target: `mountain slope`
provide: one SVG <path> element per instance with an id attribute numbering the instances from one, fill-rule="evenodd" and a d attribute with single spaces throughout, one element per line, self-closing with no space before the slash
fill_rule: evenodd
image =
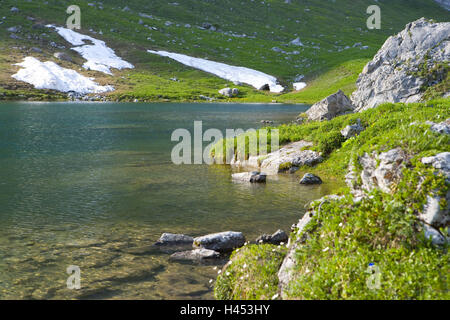
<path id="1" fill-rule="evenodd" d="M 259 101 L 314 102 L 330 93 L 336 88 L 344 88 L 347 94 L 354 90 L 353 81 L 364 65 L 377 51 L 388 37 L 404 28 L 405 24 L 423 16 L 440 21 L 448 21 L 450 14 L 432 0 L 406 0 L 378 1 L 382 15 L 382 29 L 369 31 L 366 26 L 367 15 L 366 10 L 374 1 L 364 0 L 353 1 L 347 0 L 294 0 L 289 4 L 282 0 L 263 1 L 237 0 L 203 1 L 186 0 L 179 3 L 156 0 L 150 2 L 142 0 L 120 1 L 113 0 L 102 2 L 77 1 L 81 11 L 81 33 L 103 40 L 120 56 L 137 67 L 132 70 L 114 71 L 114 78 L 97 72 L 80 70 L 82 74 L 93 77 L 102 85 L 113 85 L 117 90 L 108 94 L 112 100 L 201 100 L 201 95 L 219 98 L 218 90 L 233 84 L 208 74 L 182 65 L 170 59 L 149 54 L 146 49 L 165 50 L 258 70 L 277 77 L 288 90 L 292 90 L 292 84 L 302 74 L 310 86 L 300 92 L 277 95 L 257 91 L 247 86 L 239 86 L 241 93 L 235 101 Z M 21 94 L 36 99 L 48 98 L 43 91 L 30 90 L 29 85 L 15 81 L 11 77 L 18 69 L 10 64 L 19 62 L 25 57 L 31 55 L 45 61 L 54 61 L 67 68 L 79 70 L 83 61 L 60 36 L 46 28 L 40 28 L 40 24 L 52 24 L 64 26 L 68 16 L 65 11 L 71 1 L 4 1 L 0 2 L 0 30 L 0 93 L 14 97 Z M 58 60 L 52 56 L 56 51 L 63 51 L 72 57 L 73 62 Z M 299 37 L 304 46 L 296 46 L 288 43 Z M 19 27 L 20 31 L 13 33 L 6 31 L 12 27 Z M 43 53 L 30 52 L 32 47 L 41 48 Z M 14 13 L 10 11 L 12 7 L 17 7 L 20 12 Z"/>

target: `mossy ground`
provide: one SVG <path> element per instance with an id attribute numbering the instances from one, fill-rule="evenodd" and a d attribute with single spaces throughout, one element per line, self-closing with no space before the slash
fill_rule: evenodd
<path id="1" fill-rule="evenodd" d="M 326 122 L 311 122 L 300 125 L 286 125 L 278 127 L 281 141 L 285 143 L 304 139 L 315 143 L 315 149 L 327 155 L 324 162 L 314 168 L 303 169 L 317 174 L 343 181 L 350 161 L 365 153 L 384 152 L 400 146 L 410 157 L 410 162 L 403 171 L 403 178 L 390 195 L 376 190 L 371 193 L 370 197 L 356 204 L 347 187 L 338 191 L 345 197 L 337 201 L 325 202 L 318 211 L 317 204 L 311 204 L 317 213 L 306 230 L 310 236 L 306 243 L 296 252 L 297 266 L 296 275 L 286 293 L 290 299 L 449 299 L 449 288 L 448 269 L 450 258 L 447 247 L 436 248 L 424 237 L 417 219 L 418 212 L 422 210 L 428 194 L 435 189 L 443 196 L 449 188 L 445 178 L 419 162 L 422 157 L 450 151 L 450 136 L 432 132 L 425 121 L 441 122 L 450 117 L 450 99 L 440 99 L 425 103 L 409 104 L 387 104 L 359 113 L 342 116 Z M 216 291 L 232 290 L 228 296 L 237 299 L 246 298 L 239 293 L 245 291 L 247 295 L 251 295 L 253 284 L 259 284 L 271 276 L 266 274 L 263 279 L 254 273 L 254 278 L 238 292 L 227 286 L 232 280 L 227 282 L 217 281 Z M 355 123 L 358 118 L 366 129 L 358 136 L 344 142 L 334 138 L 346 125 Z M 367 284 L 369 277 L 369 263 L 380 269 L 380 288 L 371 290 Z M 294 239 L 299 235 L 294 232 L 290 235 Z M 446 203 L 443 199 L 440 206 L 445 207 Z M 247 256 L 248 261 L 252 261 L 253 257 Z M 266 295 L 274 293 L 270 290 Z"/>
<path id="2" fill-rule="evenodd" d="M 47 29 L 32 29 L 35 23 L 64 25 L 67 18 L 66 9 L 73 2 L 64 0 L 33 1 L 19 0 L 2 0 L 0 8 L 0 17 L 7 17 L 0 26 L 0 87 L 7 91 L 11 99 L 17 89 L 17 99 L 27 97 L 28 86 L 12 80 L 10 76 L 19 69 L 11 65 L 21 61 L 24 56 L 33 55 L 45 61 L 49 60 L 61 63 L 52 56 L 55 51 L 63 51 L 75 58 L 73 63 L 63 63 L 63 67 L 68 67 L 95 78 L 101 84 L 112 84 L 117 90 L 108 94 L 110 100 L 127 101 L 137 99 L 141 101 L 204 101 L 200 95 L 216 98 L 220 101 L 249 102 L 264 102 L 313 103 L 342 88 L 347 94 L 353 90 L 355 80 L 364 65 L 377 51 L 389 36 L 402 30 L 406 24 L 423 16 L 433 18 L 438 21 L 448 21 L 448 13 L 431 0 L 399 0 L 379 3 L 383 14 L 382 30 L 368 30 L 366 26 L 366 8 L 374 2 L 369 0 L 352 1 L 346 0 L 328 1 L 314 0 L 287 4 L 282 0 L 259 2 L 229 0 L 209 2 L 188 0 L 175 4 L 161 0 L 148 1 L 142 0 L 121 1 L 113 0 L 103 2 L 103 10 L 95 1 L 76 1 L 81 9 L 81 32 L 103 40 L 121 57 L 137 66 L 132 70 L 114 71 L 114 78 L 97 72 L 87 72 L 81 69 L 82 61 L 66 42 L 54 32 Z M 166 50 L 251 68 L 276 76 L 289 91 L 285 95 L 258 91 L 248 86 L 239 87 L 241 94 L 232 100 L 219 97 L 218 90 L 233 84 L 203 72 L 182 65 L 172 60 L 147 53 L 147 49 Z M 299 92 L 291 92 L 293 83 L 298 75 L 304 75 L 309 87 Z M 23 29 L 17 34 L 22 40 L 12 40 L 7 28 L 20 25 Z M 205 22 L 210 23 L 224 32 L 198 29 Z M 286 45 L 298 36 L 306 47 L 298 47 Z M 33 46 L 43 49 L 43 54 L 36 54 L 29 51 Z M 360 42 L 369 49 L 363 50 L 352 45 Z M 9 11 L 12 6 L 18 7 L 21 12 L 13 14 Z M 67 47 L 59 50 L 51 46 L 51 42 Z M 278 47 L 290 54 L 272 51 L 272 47 Z M 138 16 L 140 12 L 153 16 L 153 19 Z M 123 11 L 125 5 L 129 7 L 130 11 Z M 36 21 L 30 21 L 26 17 L 34 17 Z M 175 77 L 178 81 L 169 80 Z"/>

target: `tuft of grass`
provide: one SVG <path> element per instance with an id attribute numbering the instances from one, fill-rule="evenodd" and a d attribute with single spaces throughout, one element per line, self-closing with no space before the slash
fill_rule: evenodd
<path id="1" fill-rule="evenodd" d="M 222 300 L 244 299 L 249 300 L 269 300 L 277 293 L 278 287 L 278 281 L 277 272 L 287 252 L 287 247 L 265 244 L 259 245 L 249 245 L 242 248 L 235 250 L 230 259 L 231 263 L 228 263 L 217 279 L 214 290 L 215 299 Z"/>

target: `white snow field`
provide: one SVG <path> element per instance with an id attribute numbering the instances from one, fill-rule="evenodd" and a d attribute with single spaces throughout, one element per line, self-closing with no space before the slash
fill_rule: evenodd
<path id="1" fill-rule="evenodd" d="M 308 85 L 304 82 L 295 82 L 297 83 L 293 83 L 293 86 L 296 91 L 298 91 L 303 89 Z"/>
<path id="2" fill-rule="evenodd" d="M 77 47 L 73 47 L 72 50 L 77 51 L 83 58 L 87 60 L 84 64 L 83 67 L 88 70 L 93 70 L 105 73 L 106 74 L 112 75 L 110 68 L 120 69 L 129 68 L 134 68 L 133 65 L 117 56 L 113 50 L 107 46 L 104 41 L 93 38 L 63 27 L 57 27 L 53 25 L 47 25 L 47 27 L 55 29 L 59 35 L 63 37 L 67 41 Z M 91 41 L 93 44 L 86 44 L 85 40 Z"/>
<path id="3" fill-rule="evenodd" d="M 270 91 L 277 93 L 281 92 L 285 89 L 277 83 L 277 79 L 274 77 L 258 71 L 248 68 L 228 65 L 226 64 L 189 56 L 182 54 L 172 53 L 164 51 L 160 51 L 146 50 L 150 53 L 171 58 L 183 64 L 215 75 L 228 81 L 244 83 L 248 84 L 258 89 L 262 88 L 265 85 L 269 85 Z"/>
<path id="4" fill-rule="evenodd" d="M 92 93 L 101 93 L 114 90 L 113 86 L 100 86 L 91 79 L 84 76 L 73 70 L 64 68 L 51 61 L 42 62 L 33 57 L 26 57 L 22 63 L 14 64 L 23 68 L 15 74 L 11 76 L 17 80 L 22 81 L 33 85 L 37 89 L 51 89 L 63 92 L 67 92 L 72 91 L 83 94 Z"/>

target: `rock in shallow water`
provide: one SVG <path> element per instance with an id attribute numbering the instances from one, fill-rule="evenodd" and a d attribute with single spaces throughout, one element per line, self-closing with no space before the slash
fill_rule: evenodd
<path id="1" fill-rule="evenodd" d="M 157 246 L 161 246 L 182 245 L 187 245 L 191 246 L 193 243 L 194 239 L 193 237 L 182 234 L 163 233 L 160 238 L 155 244 Z"/>
<path id="2" fill-rule="evenodd" d="M 237 248 L 242 247 L 245 243 L 245 236 L 240 232 L 227 231 L 229 232 L 224 232 L 206 235 L 201 237 L 194 238 L 193 248 L 202 248 L 216 251 L 221 252 L 229 252 Z"/>
<path id="3" fill-rule="evenodd" d="M 238 173 L 232 175 L 232 179 L 235 181 L 247 182 L 254 183 L 264 183 L 266 182 L 267 174 L 255 171 L 254 172 L 250 172 Z"/>
<path id="4" fill-rule="evenodd" d="M 173 254 L 170 256 L 170 260 L 175 261 L 184 261 L 199 262 L 207 260 L 211 260 L 220 258 L 220 254 L 216 251 L 202 248 L 198 249 L 196 249 L 188 251 L 177 252 Z"/>
<path id="5" fill-rule="evenodd" d="M 321 178 L 315 175 L 310 173 L 306 173 L 300 181 L 300 184 L 307 185 L 323 184 Z"/>

